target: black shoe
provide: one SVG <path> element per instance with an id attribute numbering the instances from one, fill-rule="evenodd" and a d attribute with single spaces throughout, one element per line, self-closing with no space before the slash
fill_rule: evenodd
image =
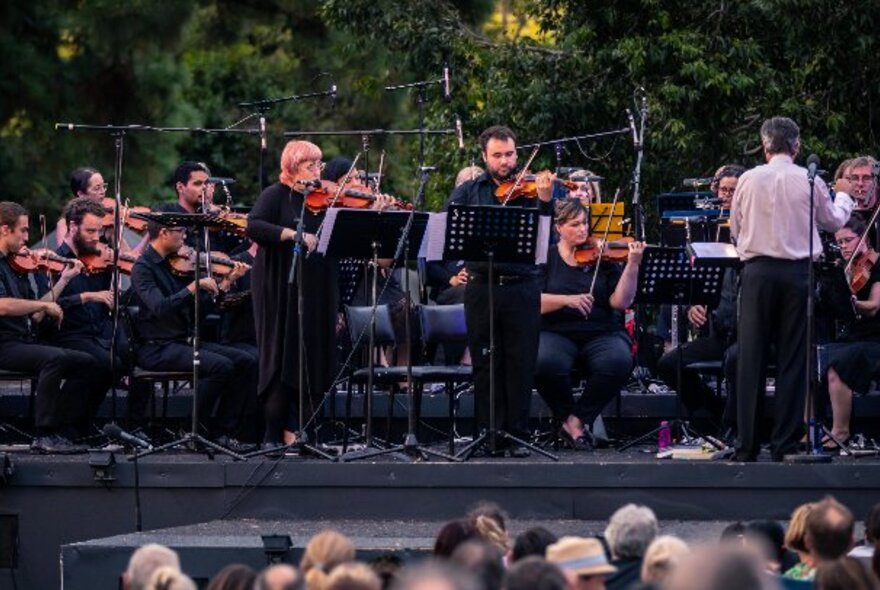
<path id="1" fill-rule="evenodd" d="M 580 437 L 575 438 L 567 431 L 563 428 L 560 427 L 558 435 L 565 445 L 571 450 L 585 452 L 593 451 L 595 447 L 594 438 L 590 432 L 586 430 L 584 432 Z"/>
<path id="2" fill-rule="evenodd" d="M 527 447 L 523 446 L 513 446 L 507 450 L 507 456 L 514 458 L 521 458 L 519 459 L 527 458 L 531 456 L 531 451 Z"/>
<path id="3" fill-rule="evenodd" d="M 79 445 L 75 444 L 68 439 L 58 434 L 49 434 L 35 437 L 31 445 L 31 451 L 35 453 L 44 454 L 81 454 L 88 452 L 88 447 L 84 445 Z"/>
<path id="4" fill-rule="evenodd" d="M 227 435 L 223 435 L 214 439 L 213 442 L 218 445 L 224 447 L 233 452 L 240 454 L 249 453 L 257 450 L 258 446 L 253 443 L 246 443 L 238 441 L 238 440 Z"/>
<path id="5" fill-rule="evenodd" d="M 736 451 L 730 459 L 731 462 L 738 462 L 742 463 L 755 462 L 757 461 L 757 456 L 753 455 L 739 451 Z"/>
<path id="6" fill-rule="evenodd" d="M 264 442 L 259 445 L 259 450 L 264 452 L 262 455 L 270 459 L 279 459 L 284 457 L 287 446 L 280 442 Z"/>

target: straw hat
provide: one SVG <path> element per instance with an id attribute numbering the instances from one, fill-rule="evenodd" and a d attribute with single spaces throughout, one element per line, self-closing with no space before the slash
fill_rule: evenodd
<path id="1" fill-rule="evenodd" d="M 587 576 L 604 574 L 617 572 L 617 568 L 609 564 L 601 544 L 596 538 L 569 537 L 562 538 L 555 543 L 547 547 L 546 554 L 547 561 L 555 564 L 565 571 L 569 571 L 581 576 Z"/>

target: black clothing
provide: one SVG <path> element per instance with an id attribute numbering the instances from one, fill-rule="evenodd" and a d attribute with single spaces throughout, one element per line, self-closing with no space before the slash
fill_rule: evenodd
<path id="1" fill-rule="evenodd" d="M 218 251 L 229 254 L 238 249 L 244 239 L 232 233 L 223 230 L 221 231 L 208 231 L 208 251 Z M 185 243 L 192 248 L 196 248 L 196 239 L 201 240 L 200 245 L 200 250 L 205 251 L 203 231 L 204 230 L 186 227 Z M 182 206 L 178 202 L 157 205 L 153 209 L 158 212 L 191 213 Z"/>
<path id="2" fill-rule="evenodd" d="M 264 190 L 249 214 L 247 233 L 260 246 L 251 273 L 251 282 L 257 343 L 260 354 L 259 393 L 263 398 L 283 396 L 283 400 L 274 400 L 266 406 L 275 409 L 272 416 L 267 415 L 267 430 L 271 430 L 272 443 L 280 439 L 280 429 L 287 417 L 287 408 L 294 399 L 294 392 L 298 385 L 298 309 L 296 284 L 288 285 L 288 277 L 293 259 L 293 242 L 280 240 L 283 228 L 295 229 L 303 207 L 303 195 L 287 186 L 277 183 Z M 318 401 L 333 385 L 335 366 L 335 330 L 339 295 L 337 262 L 314 252 L 307 255 L 304 247 L 302 256 L 304 338 L 306 363 L 304 379 L 308 401 Z M 315 233 L 324 217 L 305 210 L 304 227 L 306 233 Z"/>
<path id="3" fill-rule="evenodd" d="M 623 273 L 620 265 L 603 263 L 600 267 L 594 291 L 594 305 L 588 318 L 578 311 L 567 307 L 543 315 L 535 379 L 536 388 L 553 412 L 554 417 L 564 420 L 570 415 L 576 415 L 588 429 L 610 400 L 615 397 L 626 383 L 632 371 L 631 341 L 624 328 L 623 314 L 610 306 L 610 299 Z M 558 247 L 550 247 L 543 288 L 544 293 L 564 295 L 589 293 L 595 270 L 594 264 L 587 267 L 569 266 L 560 256 Z M 576 404 L 572 398 L 572 373 L 576 368 L 582 371 L 586 380 L 583 394 Z"/>
<path id="4" fill-rule="evenodd" d="M 0 297 L 8 297 L 20 299 L 36 299 L 27 275 L 18 273 L 12 269 L 6 255 L 0 253 Z M 34 336 L 32 322 L 30 316 L 0 316 L 0 341 L 9 340 L 32 340 Z"/>
<path id="5" fill-rule="evenodd" d="M 226 308 L 222 311 L 220 327 L 220 342 L 225 344 L 230 343 L 246 343 L 256 345 L 256 334 L 254 328 L 253 299 L 250 293 L 251 283 L 251 273 L 248 272 L 236 281 L 229 293 L 231 297 L 238 298 L 239 302 L 232 306 Z M 245 251 L 231 257 L 235 260 L 253 266 L 254 258 L 249 252 Z"/>
<path id="6" fill-rule="evenodd" d="M 846 333 L 845 340 L 850 342 L 861 341 L 869 341 L 880 342 L 880 313 L 872 317 L 861 317 L 855 321 Z M 869 299 L 872 288 L 876 283 L 880 283 L 880 264 L 873 266 L 870 277 L 865 285 L 856 295 L 856 299 L 860 301 L 865 301 Z"/>
<path id="7" fill-rule="evenodd" d="M 464 286 L 462 285 L 455 287 L 449 284 L 450 279 L 461 271 L 465 266 L 463 261 L 428 261 L 425 265 L 425 281 L 430 290 L 429 297 L 439 304 L 463 303 Z"/>
<path id="8" fill-rule="evenodd" d="M 94 302 L 82 303 L 81 293 L 104 291 L 110 290 L 112 285 L 112 272 L 106 272 L 88 274 L 84 272 L 72 278 L 56 301 L 64 311 L 64 320 L 60 331 L 66 335 L 77 335 L 97 337 L 108 337 L 107 328 L 110 318 L 110 309 L 102 303 Z M 39 273 L 35 277 L 40 297 L 48 291 L 48 282 L 45 274 Z M 66 258 L 78 258 L 67 243 L 63 243 L 56 250 L 57 254 Z"/>
<path id="9" fill-rule="evenodd" d="M 617 567 L 618 571 L 612 574 L 608 574 L 605 580 L 606 590 L 627 590 L 640 583 L 640 577 L 643 560 L 641 558 L 625 560 L 621 559 L 612 560 L 611 565 Z"/>
<path id="10" fill-rule="evenodd" d="M 532 383 L 537 352 L 540 317 L 540 268 L 533 264 L 498 263 L 493 267 L 497 285 L 493 286 L 495 342 L 495 392 L 496 427 L 522 437 L 527 431 Z M 490 325 L 488 263 L 470 261 L 465 263 L 471 275 L 464 292 L 464 303 L 468 334 L 468 345 L 472 356 L 475 398 L 475 414 L 477 429 L 488 427 L 490 371 L 489 361 Z M 490 174 L 486 172 L 474 180 L 463 183 L 453 191 L 446 205 L 501 205 L 494 195 L 496 185 Z M 511 200 L 508 205 L 538 208 L 543 215 L 551 215 L 551 205 L 537 199 L 524 199 Z"/>
<path id="11" fill-rule="evenodd" d="M 136 322 L 138 338 L 141 342 L 152 341 L 183 341 L 192 336 L 194 297 L 187 287 L 190 281 L 174 275 L 168 262 L 148 244 L 133 266 L 131 277 L 133 298 L 131 303 L 140 307 Z M 201 297 L 200 306 L 210 306 L 210 296 L 203 291 L 197 291 Z M 206 311 L 206 307 L 201 307 L 202 312 Z"/>
<path id="12" fill-rule="evenodd" d="M 760 451 L 758 434 L 771 344 L 775 344 L 777 352 L 777 373 L 775 393 L 774 422 L 771 438 L 771 453 L 775 459 L 781 459 L 784 454 L 796 451 L 801 434 L 804 411 L 807 372 L 805 346 L 807 325 L 806 321 L 809 260 L 794 261 L 764 257 L 757 257 L 746 262 L 741 274 L 742 284 L 739 300 L 738 338 L 740 343 L 737 366 L 737 459 L 754 460 Z M 750 313 L 741 313 L 747 308 Z"/>

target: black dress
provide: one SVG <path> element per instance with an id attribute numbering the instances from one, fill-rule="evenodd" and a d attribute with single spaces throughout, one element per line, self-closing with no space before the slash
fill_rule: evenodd
<path id="1" fill-rule="evenodd" d="M 247 233 L 260 246 L 251 271 L 251 286 L 259 360 L 259 395 L 266 401 L 267 439 L 280 440 L 280 428 L 287 419 L 291 402 L 295 400 L 294 393 L 298 386 L 298 325 L 296 284 L 288 285 L 288 277 L 293 259 L 293 241 L 280 241 L 283 228 L 295 229 L 303 207 L 303 195 L 283 184 L 277 183 L 263 190 L 249 215 Z M 314 252 L 303 258 L 303 285 L 305 368 L 304 378 L 308 416 L 312 413 L 313 405 L 332 385 L 335 367 L 335 327 L 338 304 L 338 278 L 337 263 Z M 315 234 L 323 218 L 323 214 L 314 214 L 306 210 L 304 220 L 305 232 Z"/>

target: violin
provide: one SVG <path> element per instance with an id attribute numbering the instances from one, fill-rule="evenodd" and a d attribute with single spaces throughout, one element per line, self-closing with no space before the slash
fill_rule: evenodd
<path id="1" fill-rule="evenodd" d="M 355 208 L 365 209 L 371 207 L 378 198 L 369 186 L 352 183 L 347 184 L 340 191 L 340 185 L 330 181 L 321 181 L 321 186 L 313 190 L 306 195 L 306 208 L 313 213 L 320 213 L 330 207 Z M 398 199 L 393 199 L 391 206 L 398 209 L 411 210 L 413 204 L 404 202 Z"/>
<path id="2" fill-rule="evenodd" d="M 495 190 L 495 196 L 501 202 L 522 197 L 529 198 L 537 198 L 537 180 L 540 176 L 552 174 L 548 169 L 537 174 L 523 174 L 520 180 L 516 178 L 504 181 Z M 572 191 L 576 190 L 580 187 L 577 182 L 557 178 L 552 181 Z"/>
<path id="3" fill-rule="evenodd" d="M 17 273 L 28 273 L 40 271 L 46 271 L 54 273 L 60 273 L 69 267 L 73 267 L 77 260 L 63 257 L 48 249 L 20 251 L 9 257 L 9 264 Z"/>
<path id="4" fill-rule="evenodd" d="M 626 262 L 629 254 L 629 244 L 634 242 L 634 238 L 630 237 L 626 237 L 616 240 L 605 242 L 603 247 L 601 239 L 590 237 L 585 243 L 580 245 L 575 248 L 574 253 L 575 260 L 578 265 L 585 266 L 593 265 L 599 260 L 607 262 L 623 263 Z"/>
<path id="5" fill-rule="evenodd" d="M 856 294 L 863 289 L 869 280 L 873 269 L 880 258 L 880 254 L 870 248 L 869 250 L 861 254 L 853 261 L 847 274 L 850 284 L 850 289 L 853 294 Z"/>
<path id="6" fill-rule="evenodd" d="M 223 252 L 216 251 L 212 251 L 209 256 L 202 255 L 200 270 L 207 270 L 207 261 L 210 260 L 211 270 L 212 274 L 219 277 L 225 277 L 232 273 L 235 267 L 235 261 Z M 194 274 L 195 270 L 195 251 L 188 255 L 174 254 L 168 258 L 172 272 L 180 276 L 186 276 Z M 250 265 L 244 264 L 250 270 Z"/>
<path id="7" fill-rule="evenodd" d="M 88 274 L 95 274 L 108 271 L 114 269 L 113 252 L 110 248 L 103 244 L 99 244 L 97 252 L 79 255 L 79 260 L 84 264 L 84 271 Z M 118 259 L 119 272 L 123 274 L 130 275 L 137 258 L 134 254 L 119 252 Z"/>
<path id="8" fill-rule="evenodd" d="M 237 213 L 223 207 L 218 214 L 220 220 L 224 222 L 222 229 L 226 230 L 238 236 L 243 237 L 246 235 L 247 224 L 248 222 L 247 214 L 241 213 Z"/>
<path id="9" fill-rule="evenodd" d="M 151 208 L 143 206 L 136 206 L 130 207 L 125 204 L 120 212 L 120 218 L 125 226 L 134 231 L 141 233 L 147 230 L 147 220 L 132 217 L 129 213 L 151 213 Z M 114 225 L 116 204 L 116 199 L 109 197 L 105 197 L 101 200 L 105 211 L 103 222 L 103 227 L 111 227 Z"/>

